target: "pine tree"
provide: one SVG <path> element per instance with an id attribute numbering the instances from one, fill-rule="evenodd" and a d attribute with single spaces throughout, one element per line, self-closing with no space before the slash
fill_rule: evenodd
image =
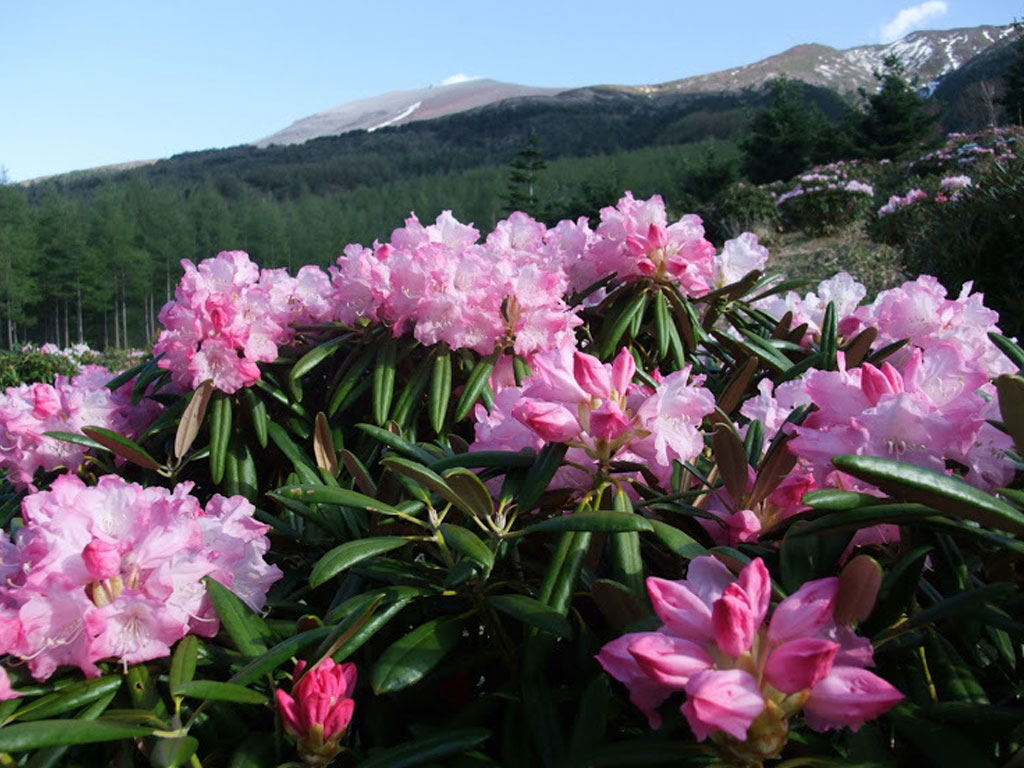
<path id="1" fill-rule="evenodd" d="M 912 83 L 907 80 L 905 67 L 897 55 L 889 55 L 883 61 L 883 69 L 874 73 L 875 78 L 882 84 L 875 94 L 867 94 L 862 88 L 861 95 L 867 99 L 867 109 L 860 119 L 856 129 L 855 140 L 859 153 L 863 156 L 879 159 L 897 157 L 909 151 L 918 149 L 934 130 L 938 116 L 934 110 L 929 109 L 925 99 L 916 93 Z"/>
<path id="2" fill-rule="evenodd" d="M 541 218 L 541 207 L 535 189 L 538 173 L 547 167 L 544 156 L 539 147 L 539 135 L 533 130 L 527 142 L 519 151 L 516 158 L 509 167 L 506 203 L 509 212 L 522 211 L 536 218 Z"/>
<path id="3" fill-rule="evenodd" d="M 1005 109 L 1008 118 L 1013 124 L 1024 125 L 1024 22 L 1016 21 L 1012 24 L 1017 37 L 1014 47 L 1014 57 L 1003 77 L 1003 83 L 1004 93 L 999 102 Z"/>
<path id="4" fill-rule="evenodd" d="M 767 86 L 770 91 L 769 104 L 755 113 L 751 121 L 749 135 L 742 143 L 744 173 L 751 182 L 762 183 L 788 179 L 811 166 L 816 158 L 816 150 L 827 123 L 820 109 L 805 97 L 802 83 L 782 77 L 770 81 Z"/>

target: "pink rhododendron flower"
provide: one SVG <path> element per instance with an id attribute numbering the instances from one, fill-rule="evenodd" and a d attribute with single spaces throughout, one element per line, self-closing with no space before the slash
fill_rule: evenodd
<path id="1" fill-rule="evenodd" d="M 82 427 L 95 426 L 110 429 L 129 438 L 134 437 L 151 423 L 162 407 L 151 400 L 143 399 L 137 406 L 131 403 L 131 381 L 112 393 L 106 386 L 112 375 L 101 366 L 87 366 L 82 373 L 70 380 L 58 374 L 53 385 L 44 383 L 24 384 L 9 388 L 0 396 L 0 469 L 8 469 L 7 479 L 17 488 L 34 488 L 33 479 L 37 470 L 50 471 L 62 468 L 74 473 L 86 458 L 88 447 L 46 436 L 45 432 L 60 432 L 81 433 Z"/>
<path id="2" fill-rule="evenodd" d="M 686 698 L 681 710 L 699 741 L 711 738 L 729 755 L 753 762 L 778 756 L 787 740 L 788 720 L 805 707 L 808 724 L 817 731 L 840 727 L 858 728 L 864 721 L 879 716 L 903 698 L 891 685 L 862 668 L 871 663 L 870 643 L 847 627 L 837 627 L 833 614 L 839 579 L 831 578 L 808 582 L 780 603 L 769 616 L 772 582 L 761 558 L 755 559 L 735 578 L 722 563 L 708 556 L 692 560 L 685 581 L 648 578 L 648 591 L 656 614 L 665 623 L 658 631 L 633 633 L 608 643 L 597 657 L 607 672 L 629 688 L 632 700 L 646 713 L 653 728 L 658 722 L 656 708 L 669 696 L 668 691 L 683 691 Z M 622 650 L 634 657 L 632 665 Z"/>
<path id="3" fill-rule="evenodd" d="M 175 300 L 161 308 L 159 319 L 164 327 L 154 348 L 154 355 L 163 355 L 158 365 L 172 373 L 173 381 L 190 391 L 207 379 L 213 379 L 214 387 L 230 394 L 255 383 L 261 377 L 256 363 L 276 360 L 278 345 L 291 337 L 284 322 L 310 320 L 311 314 L 295 307 L 309 294 L 308 285 L 326 287 L 326 283 L 310 272 L 302 278 L 305 294 L 299 284 L 279 271 L 270 270 L 262 281 L 259 269 L 243 251 L 225 251 L 196 265 L 186 259 L 181 262 L 186 272 L 175 291 Z"/>
<path id="4" fill-rule="evenodd" d="M 538 448 L 549 442 L 565 443 L 571 447 L 566 460 L 595 470 L 614 461 L 643 461 L 654 475 L 667 484 L 674 460 L 689 461 L 702 451 L 701 420 L 714 409 L 713 395 L 701 385 L 702 379 L 690 380 L 689 368 L 666 375 L 655 392 L 631 382 L 637 368 L 631 354 L 624 348 L 612 364 L 602 363 L 590 355 L 566 348 L 536 354 L 532 361 L 533 372 L 520 387 L 507 387 L 500 392 L 490 412 L 478 406 L 475 450 Z M 555 483 L 580 479 L 578 471 L 556 476 Z M 517 421 L 525 430 L 511 424 Z"/>
<path id="5" fill-rule="evenodd" d="M 12 544 L 4 542 L 3 559 L 9 575 L 0 590 L 0 652 L 22 658 L 35 678 L 45 681 L 61 665 L 77 666 L 88 676 L 99 675 L 98 661 L 114 657 L 126 666 L 169 655 L 172 644 L 191 631 L 211 637 L 217 632 L 218 621 L 201 580 L 208 575 L 232 589 L 255 611 L 263 607 L 267 589 L 282 573 L 262 559 L 269 545 L 265 534 L 269 527 L 252 519 L 253 507 L 243 498 L 214 496 L 204 512 L 187 482 L 173 489 L 146 488 L 106 474 L 91 488 L 75 476 L 63 475 L 54 481 L 50 490 L 29 495 L 22 502 L 23 525 Z"/>
<path id="6" fill-rule="evenodd" d="M 296 740 L 300 755 L 308 765 L 327 765 L 339 751 L 339 744 L 348 727 L 353 715 L 355 704 L 353 697 L 356 683 L 357 671 L 354 663 L 336 664 L 331 658 L 327 658 L 306 672 L 306 661 L 298 661 L 293 674 L 298 683 L 293 686 L 290 694 L 278 688 L 276 696 L 284 727 L 290 736 Z"/>

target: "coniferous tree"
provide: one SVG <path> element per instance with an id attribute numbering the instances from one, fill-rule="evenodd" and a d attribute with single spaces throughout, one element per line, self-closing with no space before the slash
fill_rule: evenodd
<path id="1" fill-rule="evenodd" d="M 546 162 L 539 145 L 539 137 L 536 131 L 531 131 L 528 141 L 519 151 L 515 159 L 509 166 L 506 206 L 509 212 L 523 211 L 536 218 L 541 218 L 540 204 L 537 197 L 536 184 L 539 171 L 546 169 Z"/>
<path id="2" fill-rule="evenodd" d="M 819 107 L 805 97 L 802 82 L 780 77 L 768 82 L 770 93 L 768 105 L 754 114 L 751 122 L 749 135 L 742 143 L 744 173 L 751 182 L 762 183 L 788 179 L 811 166 L 817 159 L 817 147 L 828 123 Z"/>
<path id="3" fill-rule="evenodd" d="M 18 328 L 32 323 L 29 310 L 38 298 L 36 277 L 32 268 L 37 245 L 29 207 L 21 190 L 0 183 L 0 316 L 4 324 L 4 339 L 8 348 L 14 348 L 18 342 Z"/>
<path id="4" fill-rule="evenodd" d="M 898 56 L 890 55 L 883 60 L 883 70 L 874 73 L 881 86 L 875 94 L 868 94 L 862 89 L 861 94 L 867 101 L 866 110 L 859 120 L 855 131 L 855 142 L 860 155 L 877 159 L 895 158 L 909 151 L 919 149 L 921 145 L 934 131 L 938 115 L 914 89 L 913 84 L 906 79 L 906 70 Z"/>
<path id="5" fill-rule="evenodd" d="M 1014 58 L 1003 77 L 1003 83 L 1004 93 L 999 103 L 1003 106 L 1010 121 L 1017 125 L 1024 125 L 1024 22 L 1014 21 L 1013 26 L 1018 38 L 1014 44 Z"/>

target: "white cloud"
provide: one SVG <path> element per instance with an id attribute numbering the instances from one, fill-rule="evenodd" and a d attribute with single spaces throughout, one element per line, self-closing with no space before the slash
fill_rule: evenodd
<path id="1" fill-rule="evenodd" d="M 902 9 L 894 18 L 882 27 L 881 38 L 883 42 L 892 42 L 899 39 L 912 30 L 920 27 L 926 22 L 936 17 L 944 15 L 949 11 L 949 4 L 941 0 L 929 0 L 918 5 Z"/>
<path id="2" fill-rule="evenodd" d="M 479 76 L 470 76 L 463 73 L 458 73 L 445 78 L 440 85 L 444 86 L 456 84 L 474 80 L 481 79 Z"/>

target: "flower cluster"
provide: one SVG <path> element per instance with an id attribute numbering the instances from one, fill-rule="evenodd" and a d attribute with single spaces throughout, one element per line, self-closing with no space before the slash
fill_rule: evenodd
<path id="1" fill-rule="evenodd" d="M 163 356 L 158 365 L 172 372 L 172 379 L 184 388 L 193 389 L 206 379 L 212 379 L 214 387 L 229 394 L 253 384 L 260 379 L 259 362 L 271 362 L 277 358 L 279 345 L 292 339 L 291 325 L 329 319 L 330 307 L 324 298 L 328 289 L 326 275 L 316 267 L 304 267 L 294 279 L 281 270 L 260 270 L 243 251 L 225 251 L 196 265 L 187 259 L 182 261 L 185 274 L 176 289 L 175 300 L 162 307 L 159 318 L 164 327 L 154 348 L 154 354 Z"/>
<path id="2" fill-rule="evenodd" d="M 703 418 L 713 411 L 714 399 L 699 377 L 691 379 L 689 367 L 663 377 L 655 391 L 632 382 L 637 367 L 631 354 L 623 348 L 612 364 L 603 364 L 591 355 L 567 349 L 540 353 L 533 359 L 533 372 L 520 387 L 508 386 L 498 393 L 491 412 L 478 405 L 474 450 L 539 448 L 548 443 L 568 444 L 567 460 L 579 467 L 606 468 L 611 461 L 641 461 L 667 486 L 674 460 L 691 461 L 704 448 L 700 427 Z"/>
<path id="3" fill-rule="evenodd" d="M 684 690 L 686 698 L 681 710 L 699 741 L 711 738 L 727 756 L 751 763 L 778 756 L 788 740 L 788 720 L 802 710 L 808 726 L 819 731 L 847 727 L 857 731 L 864 722 L 880 716 L 904 697 L 897 689 L 865 668 L 873 664 L 871 643 L 835 621 L 834 614 L 839 581 L 836 577 L 808 582 L 778 604 L 768 619 L 772 588 L 768 572 L 760 558 L 753 561 L 735 578 L 721 562 L 706 556 L 691 561 L 686 581 L 648 578 L 648 592 L 662 626 L 658 631 L 627 634 L 605 645 L 597 657 L 606 671 L 629 688 L 631 701 L 646 714 L 652 727 L 659 727 L 662 719 L 656 709 L 673 693 Z"/>
<path id="4" fill-rule="evenodd" d="M 297 682 L 289 693 L 279 689 L 275 693 L 285 730 L 297 742 L 300 755 L 309 766 L 327 765 L 339 751 L 339 742 L 344 735 L 352 718 L 355 705 L 353 697 L 357 678 L 357 670 L 354 663 L 337 664 L 329 657 L 307 671 L 307 662 L 299 660 L 292 675 Z"/>
<path id="5" fill-rule="evenodd" d="M 279 569 L 262 559 L 268 549 L 267 526 L 253 520 L 254 507 L 242 497 L 214 496 L 204 509 L 190 493 L 191 483 L 180 484 L 172 491 L 129 483 L 115 475 L 104 475 L 93 488 L 72 475 L 57 477 L 50 490 L 29 495 L 22 503 L 23 526 L 12 541 L 0 541 L 0 652 L 22 659 L 37 680 L 47 680 L 60 665 L 78 666 L 89 677 L 99 675 L 98 661 L 114 658 L 126 666 L 168 655 L 171 645 L 188 633 L 215 636 L 219 624 L 201 579 L 209 577 L 225 585 L 256 611 L 264 605 L 267 588 L 282 575 Z"/>
<path id="6" fill-rule="evenodd" d="M 479 232 L 470 225 L 461 224 L 446 210 L 430 225 L 424 227 L 413 214 L 404 228 L 393 231 L 390 243 L 375 243 L 372 249 L 350 244 L 330 272 L 334 290 L 333 299 L 340 321 L 353 326 L 366 319 L 390 325 L 396 337 L 411 329 L 414 336 L 425 345 L 446 342 L 453 349 L 468 348 L 484 354 L 509 344 L 522 355 L 572 342 L 572 330 L 582 322 L 563 300 L 567 287 L 560 250 L 549 245 L 547 228 L 523 213 L 516 213 L 496 227 L 483 244 L 478 244 Z"/>
<path id="7" fill-rule="evenodd" d="M 81 433 L 83 427 L 96 426 L 110 429 L 128 437 L 134 437 L 152 421 L 160 407 L 154 401 L 144 400 L 136 407 L 131 404 L 131 382 L 112 393 L 106 386 L 111 374 L 101 366 L 86 366 L 79 375 L 70 380 L 58 375 L 53 385 L 40 382 L 8 388 L 0 397 L 0 469 L 6 469 L 8 480 L 17 488 L 34 488 L 34 477 L 37 470 L 52 471 L 62 467 L 74 473 L 85 459 L 88 447 L 47 436 L 47 432 Z"/>
<path id="8" fill-rule="evenodd" d="M 907 192 L 905 196 L 895 195 L 891 195 L 887 203 L 878 209 L 877 214 L 878 218 L 882 218 L 920 201 L 928 199 L 928 194 L 924 191 L 918 188 L 913 188 Z"/>

